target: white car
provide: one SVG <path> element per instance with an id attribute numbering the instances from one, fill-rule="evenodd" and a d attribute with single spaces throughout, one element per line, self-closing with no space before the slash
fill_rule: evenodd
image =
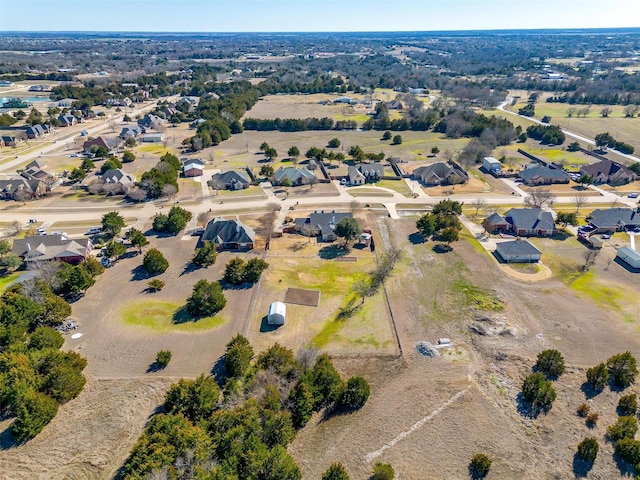
<path id="1" fill-rule="evenodd" d="M 89 229 L 88 229 L 85 235 L 92 235 L 101 233 L 102 229 L 103 228 L 97 227 L 93 227 Z"/>
<path id="2" fill-rule="evenodd" d="M 46 235 L 46 230 L 43 228 L 38 228 L 37 231 L 38 234 L 41 235 Z"/>

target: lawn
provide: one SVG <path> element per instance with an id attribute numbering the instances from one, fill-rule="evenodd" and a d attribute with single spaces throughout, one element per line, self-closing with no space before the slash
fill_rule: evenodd
<path id="1" fill-rule="evenodd" d="M 0 277 L 0 292 L 2 292 L 13 282 L 19 277 L 21 276 L 23 272 L 13 272 L 13 273 Z"/>
<path id="2" fill-rule="evenodd" d="M 387 188 L 393 190 L 405 196 L 410 196 L 412 192 L 404 181 L 405 180 L 381 180 L 376 183 L 376 187 Z"/>
<path id="3" fill-rule="evenodd" d="M 348 189 L 348 194 L 354 197 L 363 196 L 374 196 L 389 197 L 393 197 L 393 194 L 384 190 L 378 189 L 374 187 L 353 187 Z"/>
<path id="4" fill-rule="evenodd" d="M 224 324 L 228 320 L 218 315 L 194 320 L 183 310 L 183 305 L 179 303 L 166 301 L 144 300 L 134 300 L 124 305 L 122 312 L 122 318 L 125 323 L 134 326 L 138 326 L 161 332 L 176 332 L 193 333 L 205 331 L 219 327 Z"/>
<path id="5" fill-rule="evenodd" d="M 142 152 L 149 153 L 155 155 L 161 156 L 166 153 L 170 153 L 174 155 L 177 153 L 174 149 L 170 147 L 166 147 L 161 144 L 153 144 L 149 145 L 142 145 L 136 148 L 137 151 Z"/>

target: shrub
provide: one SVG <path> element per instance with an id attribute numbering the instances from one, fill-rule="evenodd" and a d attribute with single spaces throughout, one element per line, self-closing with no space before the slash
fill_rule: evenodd
<path id="1" fill-rule="evenodd" d="M 13 437 L 19 442 L 25 441 L 35 437 L 57 414 L 58 404 L 54 399 L 43 393 L 32 390 L 28 390 L 24 395 L 22 403 L 19 407 L 17 413 L 17 417 L 11 427 Z"/>
<path id="2" fill-rule="evenodd" d="M 542 351 L 538 354 L 536 366 L 537 370 L 549 377 L 557 377 L 563 373 L 565 369 L 564 359 L 558 350 L 551 349 Z"/>
<path id="3" fill-rule="evenodd" d="M 134 153 L 131 151 L 125 151 L 123 155 L 122 162 L 125 163 L 129 163 L 135 161 L 136 157 Z"/>
<path id="4" fill-rule="evenodd" d="M 635 376 L 638 372 L 636 360 L 629 351 L 612 356 L 607 361 L 607 370 L 615 385 L 625 388 L 635 381 Z"/>
<path id="5" fill-rule="evenodd" d="M 640 465 L 640 442 L 632 438 L 624 438 L 616 442 L 615 448 L 615 452 L 626 462 L 634 466 Z"/>
<path id="6" fill-rule="evenodd" d="M 161 350 L 157 352 L 157 353 L 155 361 L 156 365 L 161 369 L 164 369 L 169 363 L 172 357 L 172 352 L 168 350 Z"/>
<path id="7" fill-rule="evenodd" d="M 590 386 L 596 390 L 602 390 L 607 384 L 609 380 L 609 373 L 605 364 L 603 363 L 598 365 L 587 370 L 587 382 Z"/>
<path id="8" fill-rule="evenodd" d="M 481 453 L 476 453 L 472 458 L 470 464 L 471 469 L 478 475 L 483 476 L 487 475 L 491 467 L 492 463 L 491 458 L 486 455 Z"/>
<path id="9" fill-rule="evenodd" d="M 208 282 L 205 278 L 197 282 L 193 288 L 192 294 L 187 300 L 186 309 L 194 317 L 202 317 L 214 315 L 224 308 L 226 301 L 219 282 Z"/>
<path id="10" fill-rule="evenodd" d="M 245 262 L 240 258 L 237 257 L 230 260 L 227 264 L 225 268 L 224 279 L 227 283 L 234 285 L 239 285 L 243 283 L 244 270 Z"/>
<path id="11" fill-rule="evenodd" d="M 392 140 L 392 145 L 398 145 L 402 144 L 403 140 L 401 135 L 395 135 Z"/>
<path id="12" fill-rule="evenodd" d="M 374 465 L 373 475 L 370 478 L 370 480 L 394 480 L 395 476 L 395 472 L 392 465 L 379 462 Z"/>
<path id="13" fill-rule="evenodd" d="M 256 283 L 259 279 L 263 271 L 267 269 L 269 265 L 266 261 L 258 258 L 251 258 L 246 264 L 244 268 L 243 277 L 243 283 Z"/>
<path id="14" fill-rule="evenodd" d="M 217 257 L 218 252 L 214 243 L 209 241 L 204 241 L 202 247 L 196 251 L 192 259 L 192 263 L 201 267 L 207 267 L 215 264 Z"/>
<path id="15" fill-rule="evenodd" d="M 623 438 L 633 438 L 638 430 L 638 424 L 637 419 L 633 416 L 621 416 L 616 423 L 609 426 L 607 430 L 607 434 L 612 440 L 617 441 Z"/>
<path id="16" fill-rule="evenodd" d="M 144 255 L 143 264 L 144 269 L 151 275 L 155 275 L 163 273 L 168 269 L 169 263 L 160 251 L 154 248 L 152 248 Z"/>
<path id="17" fill-rule="evenodd" d="M 346 387 L 340 398 L 339 403 L 341 407 L 349 409 L 357 409 L 363 407 L 370 395 L 370 388 L 368 383 L 362 376 L 355 376 L 348 379 Z"/>
<path id="18" fill-rule="evenodd" d="M 531 403 L 534 408 L 538 407 L 547 408 L 551 407 L 552 403 L 556 398 L 557 394 L 553 386 L 551 381 L 545 379 L 544 375 L 540 373 L 534 373 L 525 378 L 522 388 L 522 392 L 524 399 Z"/>
<path id="19" fill-rule="evenodd" d="M 314 398 L 311 387 L 305 381 L 299 381 L 291 391 L 289 397 L 290 410 L 294 427 L 301 428 L 305 426 L 311 417 L 314 409 Z"/>
<path id="20" fill-rule="evenodd" d="M 577 414 L 582 417 L 586 417 L 589 414 L 590 408 L 589 404 L 583 403 L 578 407 L 577 412 Z"/>
<path id="21" fill-rule="evenodd" d="M 625 395 L 620 398 L 618 405 L 618 408 L 621 414 L 625 416 L 630 415 L 636 415 L 638 408 L 637 401 L 637 397 L 635 393 L 631 394 Z"/>
<path id="22" fill-rule="evenodd" d="M 599 447 L 598 443 L 596 439 L 592 437 L 587 437 L 581 441 L 578 445 L 577 450 L 578 456 L 583 460 L 589 462 L 594 462 L 596 458 L 598 453 Z"/>
<path id="23" fill-rule="evenodd" d="M 163 289 L 165 285 L 165 282 L 161 280 L 157 279 L 153 279 L 148 282 L 147 283 L 148 287 L 151 292 L 155 292 L 159 291 Z"/>
<path id="24" fill-rule="evenodd" d="M 334 463 L 322 474 L 321 480 L 349 480 L 350 478 L 344 466 L 340 463 Z"/>
<path id="25" fill-rule="evenodd" d="M 249 367 L 254 354 L 253 348 L 247 339 L 243 336 L 239 334 L 230 340 L 230 341 L 226 346 L 225 361 L 225 365 L 228 377 L 233 378 L 239 378 L 245 375 Z"/>
<path id="26" fill-rule="evenodd" d="M 591 413 L 586 416 L 586 422 L 587 426 L 592 427 L 592 428 L 596 426 L 599 418 L 599 414 L 597 413 Z"/>

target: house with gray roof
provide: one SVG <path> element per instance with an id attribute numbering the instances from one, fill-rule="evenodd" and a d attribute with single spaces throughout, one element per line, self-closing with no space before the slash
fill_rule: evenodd
<path id="1" fill-rule="evenodd" d="M 145 132 L 144 128 L 137 126 L 127 126 L 123 127 L 119 136 L 120 139 L 125 140 L 130 137 L 136 138 Z"/>
<path id="2" fill-rule="evenodd" d="M 506 263 L 534 263 L 540 260 L 542 252 L 526 240 L 516 239 L 516 240 L 497 243 L 495 252 L 498 257 Z"/>
<path id="3" fill-rule="evenodd" d="M 208 182 L 211 187 L 218 190 L 220 189 L 237 190 L 245 189 L 249 187 L 250 183 L 248 176 L 244 173 L 239 171 L 232 170 L 226 172 L 214 174 L 209 182 Z"/>
<path id="4" fill-rule="evenodd" d="M 102 181 L 106 184 L 118 184 L 128 188 L 133 187 L 136 180 L 135 176 L 129 174 L 121 169 L 109 169 L 104 172 L 101 177 Z"/>
<path id="5" fill-rule="evenodd" d="M 202 176 L 204 172 L 204 168 L 206 164 L 204 160 L 197 158 L 186 158 L 182 160 L 182 172 L 185 177 L 195 177 Z"/>
<path id="6" fill-rule="evenodd" d="M 570 178 L 564 170 L 557 168 L 552 168 L 548 166 L 541 165 L 537 165 L 520 171 L 518 175 L 526 185 L 539 185 L 562 184 L 569 184 Z"/>
<path id="7" fill-rule="evenodd" d="M 349 185 L 355 186 L 359 185 L 363 185 L 366 181 L 365 177 L 356 166 L 348 166 L 347 173 L 348 181 Z"/>
<path id="8" fill-rule="evenodd" d="M 425 185 L 431 186 L 436 185 L 451 185 L 463 183 L 468 180 L 468 174 L 456 166 L 443 162 L 438 162 L 433 164 L 416 168 L 412 173 L 412 177 Z"/>
<path id="9" fill-rule="evenodd" d="M 238 219 L 226 219 L 218 217 L 211 220 L 207 225 L 204 232 L 201 236 L 199 244 L 204 241 L 211 241 L 221 250 L 250 250 L 254 248 L 255 238 L 255 233 L 253 229 L 246 225 Z"/>
<path id="10" fill-rule="evenodd" d="M 595 233 L 612 233 L 618 231 L 632 230 L 640 225 L 640 215 L 636 210 L 628 208 L 610 208 L 608 209 L 596 209 L 587 217 L 590 224 L 596 228 Z"/>
<path id="11" fill-rule="evenodd" d="M 46 134 L 45 130 L 43 126 L 39 124 L 37 124 L 27 127 L 25 131 L 27 138 L 32 139 L 36 139 Z"/>
<path id="12" fill-rule="evenodd" d="M 300 168 L 294 167 L 281 167 L 275 171 L 273 177 L 275 184 L 280 185 L 290 182 L 292 186 L 308 185 L 316 181 L 317 179 L 313 172 L 304 167 Z"/>
<path id="13" fill-rule="evenodd" d="M 606 183 L 612 185 L 620 185 L 630 183 L 636 179 L 636 174 L 628 168 L 620 163 L 609 160 L 604 160 L 594 164 L 581 167 L 580 173 L 584 175 L 589 175 L 592 177 L 595 184 L 602 184 Z"/>
<path id="14" fill-rule="evenodd" d="M 496 213 L 488 217 L 483 222 L 483 226 L 489 233 L 500 231 L 513 234 L 519 236 L 551 236 L 556 233 L 555 222 L 551 213 L 538 208 L 514 208 L 507 211 L 503 217 Z"/>
<path id="15" fill-rule="evenodd" d="M 86 153 L 94 153 L 95 148 L 101 147 L 105 148 L 109 152 L 113 151 L 118 145 L 118 139 L 114 138 L 100 136 L 92 140 L 85 141 L 83 144 L 83 151 Z"/>
<path id="16" fill-rule="evenodd" d="M 77 122 L 77 120 L 75 116 L 67 114 L 63 114 L 58 117 L 58 119 L 63 127 L 67 127 L 75 125 Z"/>
<path id="17" fill-rule="evenodd" d="M 142 118 L 137 121 L 138 125 L 146 129 L 153 129 L 157 128 L 162 125 L 164 121 L 159 117 L 155 115 L 151 114 L 147 114 Z"/>
<path id="18" fill-rule="evenodd" d="M 12 252 L 18 255 L 27 263 L 43 261 L 62 261 L 68 263 L 76 264 L 81 262 L 89 256 L 93 248 L 92 242 L 89 238 L 75 239 L 68 239 L 63 235 L 37 235 L 14 240 Z"/>
<path id="19" fill-rule="evenodd" d="M 329 212 L 319 211 L 321 212 L 316 211 L 305 218 L 295 218 L 294 228 L 296 232 L 303 233 L 305 228 L 309 228 L 314 235 L 320 237 L 324 241 L 334 241 L 338 238 L 335 232 L 335 228 L 337 223 L 344 218 L 350 218 L 354 215 L 348 212 L 337 212 L 333 211 Z"/>
<path id="20" fill-rule="evenodd" d="M 48 189 L 44 182 L 38 179 L 28 179 L 21 176 L 0 179 L 0 199 L 23 201 L 41 197 L 47 193 Z"/>

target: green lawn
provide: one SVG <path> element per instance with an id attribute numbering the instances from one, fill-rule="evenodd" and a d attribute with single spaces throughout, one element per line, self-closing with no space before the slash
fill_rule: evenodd
<path id="1" fill-rule="evenodd" d="M 392 193 L 379 189 L 372 187 L 353 187 L 348 190 L 349 195 L 354 197 L 361 196 L 374 196 L 389 197 L 393 197 Z"/>
<path id="2" fill-rule="evenodd" d="M 140 300 L 130 302 L 123 307 L 122 316 L 124 323 L 135 326 L 140 326 L 162 332 L 179 332 L 192 333 L 199 332 L 216 328 L 224 324 L 228 320 L 218 315 L 194 320 L 183 310 L 183 305 L 179 303 L 174 302 L 150 300 Z"/>
<path id="3" fill-rule="evenodd" d="M 376 182 L 376 186 L 391 189 L 405 196 L 411 195 L 411 192 L 404 180 L 381 180 Z"/>
<path id="4" fill-rule="evenodd" d="M 10 274 L 0 277 L 0 292 L 2 292 L 14 281 L 20 276 L 21 276 L 23 272 L 14 272 Z"/>

